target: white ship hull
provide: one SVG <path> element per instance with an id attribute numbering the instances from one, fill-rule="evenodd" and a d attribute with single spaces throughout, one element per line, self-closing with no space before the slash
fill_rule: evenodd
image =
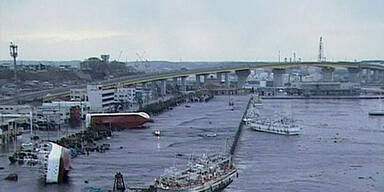
<path id="1" fill-rule="evenodd" d="M 67 176 L 68 171 L 71 169 L 71 158 L 69 150 L 55 143 L 50 142 L 46 144 L 42 148 L 41 154 L 43 155 L 42 159 L 42 176 L 45 181 L 45 183 L 61 183 Z"/>
<path id="2" fill-rule="evenodd" d="M 265 124 L 254 123 L 250 123 L 249 125 L 251 129 L 255 130 L 256 131 L 272 133 L 286 135 L 299 135 L 300 131 L 300 127 L 296 126 L 297 127 L 287 127 L 275 125 Z"/>

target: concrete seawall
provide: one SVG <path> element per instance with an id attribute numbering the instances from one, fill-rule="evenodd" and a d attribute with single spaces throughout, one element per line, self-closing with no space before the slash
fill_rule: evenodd
<path id="1" fill-rule="evenodd" d="M 236 149 L 242 132 L 242 130 L 244 126 L 244 122 L 243 120 L 247 113 L 247 111 L 249 107 L 251 102 L 251 98 L 249 98 L 247 106 L 244 112 L 242 117 L 241 118 L 240 123 L 237 130 L 235 135 L 234 138 L 233 142 L 231 146 L 230 151 L 229 150 L 230 155 L 234 155 Z"/>

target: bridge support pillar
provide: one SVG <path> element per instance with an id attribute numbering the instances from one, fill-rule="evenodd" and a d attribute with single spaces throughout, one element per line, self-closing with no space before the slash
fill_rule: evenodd
<path id="1" fill-rule="evenodd" d="M 181 90 L 179 91 L 183 92 L 186 92 L 186 78 L 188 78 L 184 76 L 182 77 L 181 78 Z"/>
<path id="2" fill-rule="evenodd" d="M 177 93 L 178 91 L 178 78 L 177 77 L 173 77 L 173 87 L 174 93 Z"/>
<path id="3" fill-rule="evenodd" d="M 238 78 L 237 87 L 238 88 L 242 88 L 250 73 L 250 70 L 248 69 L 244 69 L 246 70 L 239 70 L 235 71 L 236 74 Z"/>
<path id="4" fill-rule="evenodd" d="M 283 87 L 284 85 L 283 75 L 285 74 L 285 69 L 274 69 L 272 70 L 273 76 L 273 86 L 276 87 Z"/>
<path id="5" fill-rule="evenodd" d="M 195 75 L 196 79 L 196 88 L 199 88 L 201 85 L 201 75 Z"/>
<path id="6" fill-rule="evenodd" d="M 367 83 L 371 83 L 373 80 L 372 70 L 368 69 L 366 69 L 367 73 Z"/>
<path id="7" fill-rule="evenodd" d="M 379 81 L 381 84 L 384 80 L 384 70 L 380 70 L 379 73 Z"/>
<path id="8" fill-rule="evenodd" d="M 203 74 L 203 81 L 205 85 L 206 83 L 206 82 L 208 78 L 208 75 L 210 74 Z"/>
<path id="9" fill-rule="evenodd" d="M 379 70 L 373 70 L 373 81 L 376 82 L 380 80 Z"/>
<path id="10" fill-rule="evenodd" d="M 161 80 L 160 83 L 160 94 L 161 96 L 165 96 L 166 94 L 167 87 L 166 86 L 166 78 L 165 80 Z"/>
<path id="11" fill-rule="evenodd" d="M 360 83 L 360 74 L 361 70 L 358 68 L 348 68 L 349 74 L 349 82 L 354 83 Z"/>
<path id="12" fill-rule="evenodd" d="M 333 73 L 335 69 L 336 68 L 328 67 L 322 67 L 321 72 L 322 70 L 323 81 L 333 81 Z"/>
<path id="13" fill-rule="evenodd" d="M 225 82 L 225 87 L 229 88 L 230 86 L 229 76 L 229 72 L 228 72 L 224 73 L 225 80 L 224 78 Z"/>
<path id="14" fill-rule="evenodd" d="M 224 73 L 220 72 L 217 72 L 216 74 L 218 82 L 221 84 L 222 78 L 222 74 Z"/>

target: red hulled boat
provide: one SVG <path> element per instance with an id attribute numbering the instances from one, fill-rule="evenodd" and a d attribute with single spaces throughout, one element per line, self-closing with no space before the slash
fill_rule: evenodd
<path id="1" fill-rule="evenodd" d="M 147 113 L 143 112 L 139 112 L 137 113 L 107 113 L 91 114 L 87 114 L 86 117 L 86 127 L 88 128 L 92 127 L 98 129 L 102 128 L 109 129 L 119 129 L 117 130 L 136 128 L 146 123 L 151 121 L 150 117 Z"/>

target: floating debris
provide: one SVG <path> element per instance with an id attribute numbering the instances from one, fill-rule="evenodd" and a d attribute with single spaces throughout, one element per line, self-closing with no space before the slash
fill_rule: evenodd
<path id="1" fill-rule="evenodd" d="M 13 181 L 18 181 L 18 175 L 14 173 L 9 174 L 6 178 L 5 176 L 4 180 Z"/>
<path id="2" fill-rule="evenodd" d="M 161 134 L 160 130 L 158 129 L 155 130 L 151 133 L 155 136 L 160 136 Z"/>

